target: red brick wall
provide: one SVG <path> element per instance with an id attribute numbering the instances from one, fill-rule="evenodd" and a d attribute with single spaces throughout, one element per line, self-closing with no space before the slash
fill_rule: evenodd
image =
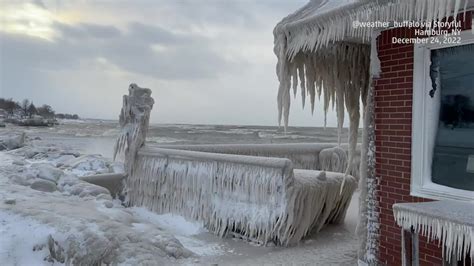
<path id="1" fill-rule="evenodd" d="M 413 45 L 392 44 L 392 37 L 414 37 L 414 30 L 405 28 L 385 30 L 378 38 L 378 53 L 381 64 L 382 75 L 375 82 L 375 124 L 376 146 L 376 174 L 380 179 L 379 191 L 378 195 L 380 212 L 380 244 L 379 248 L 380 262 L 389 265 L 401 265 L 401 230 L 395 223 L 392 208 L 392 204 L 400 202 L 420 202 L 428 200 L 410 196 L 411 160 L 412 108 L 413 80 Z M 420 237 L 420 265 L 442 265 L 441 252 L 437 242 L 427 243 L 426 239 Z M 463 27 L 470 29 L 471 14 L 469 14 L 468 23 Z"/>

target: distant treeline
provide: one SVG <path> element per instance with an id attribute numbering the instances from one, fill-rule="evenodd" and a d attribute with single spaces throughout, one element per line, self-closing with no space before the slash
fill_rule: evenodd
<path id="1" fill-rule="evenodd" d="M 44 104 L 38 107 L 31 101 L 25 98 L 22 102 L 17 102 L 12 99 L 8 99 L 0 98 L 0 109 L 2 109 L 6 112 L 7 116 L 13 117 L 17 116 L 26 117 L 32 118 L 33 116 L 38 115 L 44 118 L 48 119 L 52 119 L 56 118 L 61 119 L 79 119 L 79 116 L 76 114 L 69 114 L 55 113 L 54 109 L 50 105 Z"/>

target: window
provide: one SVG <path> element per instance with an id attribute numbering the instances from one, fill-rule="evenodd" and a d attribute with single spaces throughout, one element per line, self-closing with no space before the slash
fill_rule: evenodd
<path id="1" fill-rule="evenodd" d="M 461 44 L 453 45 L 427 44 L 415 46 L 414 55 L 413 117 L 412 160 L 411 195 L 436 199 L 446 198 L 464 200 L 474 200 L 474 36 L 469 30 L 461 34 Z"/>

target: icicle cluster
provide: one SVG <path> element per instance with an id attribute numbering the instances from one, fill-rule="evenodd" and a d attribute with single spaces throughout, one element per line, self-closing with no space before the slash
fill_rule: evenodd
<path id="1" fill-rule="evenodd" d="M 278 91 L 278 117 L 279 123 L 283 120 L 285 129 L 288 125 L 291 96 L 291 88 L 296 96 L 299 81 L 303 106 L 307 95 L 310 96 L 311 108 L 314 112 L 314 103 L 316 95 L 323 96 L 324 111 L 326 115 L 331 102 L 337 113 L 338 130 L 342 128 L 344 119 L 344 106 L 350 115 L 350 133 L 349 166 L 353 160 L 357 136 L 359 117 L 359 103 L 360 99 L 365 102 L 369 76 L 369 45 L 365 45 L 371 38 L 373 27 L 353 27 L 353 21 L 367 22 L 380 21 L 426 21 L 431 22 L 452 15 L 457 16 L 462 9 L 466 12 L 467 8 L 472 6 L 468 0 L 394 0 L 372 1 L 345 1 L 313 0 L 299 10 L 283 19 L 274 29 L 274 51 L 278 58 L 277 69 L 277 75 L 280 83 Z"/>
<path id="2" fill-rule="evenodd" d="M 356 179 L 351 176 L 341 195 L 338 190 L 345 175 L 341 174 L 304 170 L 293 170 L 291 162 L 287 159 L 220 154 L 156 148 L 145 146 L 139 151 L 132 176 L 127 179 L 128 195 L 131 204 L 146 207 L 158 213 L 177 213 L 202 222 L 211 231 L 221 236 L 228 234 L 237 235 L 260 244 L 265 244 L 271 241 L 279 245 L 287 245 L 294 244 L 312 231 L 319 231 L 325 223 L 336 223 L 343 220 L 356 184 Z"/>
<path id="3" fill-rule="evenodd" d="M 413 203 L 395 204 L 393 207 L 394 217 L 398 225 L 407 230 L 412 230 L 416 233 L 427 237 L 429 241 L 433 239 L 438 239 L 442 246 L 442 256 L 449 261 L 454 258 L 460 261 L 468 255 L 473 259 L 474 251 L 474 204 L 454 201 L 437 201 L 439 202 L 419 203 Z"/>
<path id="4" fill-rule="evenodd" d="M 286 128 L 288 125 L 291 97 L 290 89 L 296 95 L 299 79 L 303 105 L 308 94 L 310 98 L 311 110 L 314 111 L 315 96 L 323 97 L 325 115 L 329 109 L 331 102 L 336 109 L 338 128 L 338 144 L 341 145 L 341 134 L 344 120 L 345 106 L 349 115 L 350 126 L 349 131 L 349 161 L 348 165 L 352 165 L 355 157 L 360 116 L 359 105 L 361 95 L 366 95 L 369 79 L 370 49 L 369 45 L 343 43 L 339 43 L 312 53 L 298 53 L 291 61 L 286 58 L 284 47 L 275 46 L 276 53 L 280 54 L 277 66 L 277 72 L 280 83 L 278 94 L 278 100 L 279 122 L 282 118 Z M 351 172 L 348 167 L 347 173 Z"/>
<path id="5" fill-rule="evenodd" d="M 125 167 L 126 173 L 130 175 L 136 154 L 140 148 L 144 145 L 148 129 L 150 114 L 154 101 L 151 97 L 151 90 L 146 88 L 141 88 L 134 84 L 129 85 L 129 95 L 123 95 L 123 104 L 119 118 L 119 123 L 122 128 L 121 132 L 116 142 L 114 149 L 114 159 L 120 154 L 125 154 Z"/>
<path id="6" fill-rule="evenodd" d="M 290 159 L 295 169 L 320 170 L 325 171 L 338 172 L 342 173 L 346 171 L 348 162 L 347 157 L 347 151 L 348 147 L 344 144 L 339 147 L 335 144 L 331 143 L 294 143 L 290 144 L 241 144 L 185 145 L 155 145 L 158 147 L 169 149 L 173 149 L 188 150 L 206 152 L 254 156 L 284 158 Z M 360 157 L 357 152 L 350 169 L 349 174 L 359 179 L 359 175 Z"/>

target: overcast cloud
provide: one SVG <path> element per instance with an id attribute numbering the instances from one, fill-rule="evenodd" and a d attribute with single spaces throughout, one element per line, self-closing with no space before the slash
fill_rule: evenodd
<path id="1" fill-rule="evenodd" d="M 276 99 L 278 83 L 275 73 L 276 58 L 273 52 L 273 27 L 282 18 L 305 4 L 307 0 L 196 0 L 124 1 L 2 1 L 0 33 L 0 96 L 20 100 L 27 97 L 37 104 L 49 103 L 59 112 L 76 113 L 83 117 L 113 119 L 117 118 L 121 105 L 121 98 L 131 82 L 152 89 L 156 104 L 152 114 L 152 121 L 161 123 L 244 124 L 277 125 Z M 293 100 L 290 125 L 323 126 L 322 107 L 317 107 L 313 117 L 308 110 L 302 110 L 300 99 Z M 332 112 L 329 121 L 330 126 L 335 126 Z"/>

